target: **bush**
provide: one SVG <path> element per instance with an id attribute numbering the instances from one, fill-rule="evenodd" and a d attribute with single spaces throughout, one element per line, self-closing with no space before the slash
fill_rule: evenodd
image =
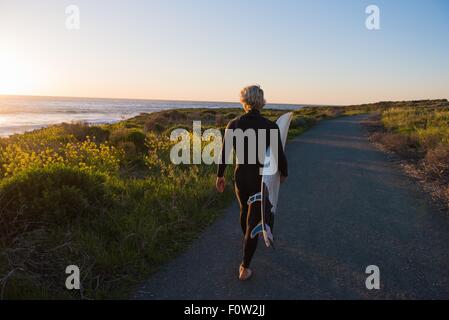
<path id="1" fill-rule="evenodd" d="M 61 125 L 63 129 L 66 133 L 74 136 L 76 140 L 81 141 L 85 141 L 88 137 L 97 143 L 102 143 L 108 140 L 110 133 L 109 131 L 98 126 L 92 126 L 85 123 L 80 122 L 76 123 L 64 123 Z"/>
<path id="2" fill-rule="evenodd" d="M 417 158 L 419 154 L 419 148 L 418 150 L 419 145 L 416 139 L 414 139 L 411 137 L 395 133 L 379 133 L 373 135 L 373 140 L 378 142 L 384 145 L 388 149 L 396 153 L 403 158 Z"/>
<path id="3" fill-rule="evenodd" d="M 426 155 L 424 159 L 424 166 L 426 170 L 432 177 L 442 179 L 445 183 L 449 183 L 449 145 L 440 145 L 434 149 L 429 150 Z"/>
<path id="4" fill-rule="evenodd" d="M 188 123 L 188 117 L 185 112 L 180 111 L 176 110 L 166 110 L 168 111 L 157 112 L 159 113 L 150 114 L 147 120 L 145 121 L 143 129 L 145 133 L 151 131 L 160 133 L 168 126 L 173 125 L 177 123 Z"/>
<path id="5" fill-rule="evenodd" d="M 201 113 L 204 114 L 214 114 L 214 116 L 217 112 L 217 110 L 215 109 L 205 109 L 207 110 L 202 110 Z"/>
<path id="6" fill-rule="evenodd" d="M 415 134 L 417 138 L 420 142 L 421 146 L 426 150 L 434 149 L 435 148 L 446 141 L 449 142 L 449 119 L 446 126 L 442 124 L 435 126 L 432 125 L 423 129 L 417 129 Z"/>
<path id="7" fill-rule="evenodd" d="M 123 156 L 122 152 L 111 146 L 106 143 L 97 144 L 88 138 L 82 142 L 75 141 L 66 143 L 59 142 L 50 146 L 42 142 L 29 141 L 6 144 L 8 145 L 0 147 L 0 177 L 5 176 L 12 176 L 23 171 L 36 168 L 44 168 L 52 165 L 63 164 L 69 166 L 76 167 L 86 171 L 94 171 L 107 172 L 111 174 L 117 173 L 119 168 L 120 162 Z"/>
<path id="8" fill-rule="evenodd" d="M 30 225 L 38 226 L 44 224 L 69 224 L 75 219 L 88 219 L 88 215 L 95 215 L 100 210 L 111 205 L 112 200 L 105 188 L 105 176 L 98 173 L 85 172 L 79 169 L 62 165 L 55 165 L 44 168 L 38 168 L 22 172 L 10 178 L 2 180 L 0 186 L 0 195 L 1 213 L 0 218 L 2 229 L 2 234 L 9 233 L 9 238 L 17 232 Z"/>
<path id="9" fill-rule="evenodd" d="M 135 130 L 132 130 L 126 137 L 126 141 L 131 142 L 135 145 L 137 152 L 141 152 L 142 153 L 146 151 L 147 149 L 145 142 L 146 140 L 146 135 L 143 133 L 139 131 Z"/>
<path id="10" fill-rule="evenodd" d="M 122 142 L 128 142 L 132 143 L 135 147 L 137 152 L 145 152 L 147 149 L 145 144 L 146 136 L 144 133 L 139 130 L 135 129 L 117 129 L 112 132 L 110 140 L 112 144 L 117 145 Z"/>

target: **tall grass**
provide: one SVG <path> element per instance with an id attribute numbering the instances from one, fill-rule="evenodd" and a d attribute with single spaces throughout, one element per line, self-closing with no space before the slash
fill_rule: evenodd
<path id="1" fill-rule="evenodd" d="M 381 122 L 386 132 L 379 132 L 374 135 L 374 138 L 388 148 L 407 160 L 411 160 L 422 169 L 428 180 L 434 181 L 438 183 L 447 204 L 449 207 L 449 104 L 447 100 L 439 102 L 432 105 L 425 105 L 415 104 L 392 108 L 384 110 L 381 114 Z"/>

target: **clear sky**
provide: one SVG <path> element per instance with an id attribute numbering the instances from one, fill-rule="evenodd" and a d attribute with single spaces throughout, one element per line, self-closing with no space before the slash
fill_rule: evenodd
<path id="1" fill-rule="evenodd" d="M 14 94 L 221 101 L 237 101 L 239 90 L 244 85 L 258 83 L 264 88 L 268 101 L 282 103 L 335 104 L 351 104 L 374 101 L 431 98 L 449 98 L 449 1 L 443 0 L 302 0 L 161 0 L 157 1 L 69 0 L 0 0 L 0 94 Z M 365 26 L 366 17 L 365 8 L 372 3 L 380 8 L 380 30 L 370 31 Z M 66 30 L 66 7 L 73 4 L 80 8 L 80 30 Z"/>

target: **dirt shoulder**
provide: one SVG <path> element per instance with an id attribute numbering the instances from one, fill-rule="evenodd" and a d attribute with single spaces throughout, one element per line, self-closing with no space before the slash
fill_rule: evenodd
<path id="1" fill-rule="evenodd" d="M 367 130 L 370 142 L 374 144 L 376 148 L 387 154 L 390 160 L 398 164 L 407 175 L 419 184 L 430 197 L 436 206 L 441 210 L 449 214 L 449 188 L 444 170 L 447 162 L 449 162 L 449 153 L 441 148 L 430 153 L 430 154 L 416 148 L 415 142 L 409 138 L 397 133 L 390 132 L 383 126 L 380 113 L 373 114 L 362 123 Z"/>

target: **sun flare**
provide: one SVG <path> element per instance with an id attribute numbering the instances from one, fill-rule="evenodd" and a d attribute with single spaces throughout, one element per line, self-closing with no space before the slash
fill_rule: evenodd
<path id="1" fill-rule="evenodd" d="M 32 77 L 32 70 L 26 66 L 28 65 L 24 61 L 20 61 L 14 53 L 2 49 L 0 52 L 0 94 L 20 94 L 30 92 L 32 88 L 31 83 Z"/>

